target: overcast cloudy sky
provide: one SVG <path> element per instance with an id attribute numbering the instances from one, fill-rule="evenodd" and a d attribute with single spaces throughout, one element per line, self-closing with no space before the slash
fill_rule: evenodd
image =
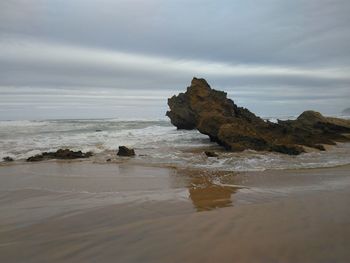
<path id="1" fill-rule="evenodd" d="M 327 114 L 336 114 L 350 105 L 350 0 L 295 0 L 291 1 L 271 0 L 119 0 L 0 0 L 0 119 L 87 118 L 110 117 L 129 118 L 163 118 L 167 108 L 166 101 L 167 97 L 184 90 L 194 76 L 206 78 L 213 88 L 225 90 L 236 103 L 264 116 L 300 114 L 304 109 L 315 109 Z"/>

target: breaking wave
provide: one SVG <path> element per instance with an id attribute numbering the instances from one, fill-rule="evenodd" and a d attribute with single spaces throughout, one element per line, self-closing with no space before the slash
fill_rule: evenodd
<path id="1" fill-rule="evenodd" d="M 135 148 L 138 154 L 131 162 L 159 165 L 169 165 L 181 167 L 200 168 L 235 171 L 253 171 L 271 169 L 292 169 L 305 168 L 328 167 L 350 164 L 350 144 L 339 144 L 326 152 L 315 152 L 307 153 L 297 156 L 288 156 L 276 153 L 248 151 L 240 153 L 231 153 L 222 151 L 218 146 L 210 141 L 207 136 L 195 131 L 178 130 L 167 121 L 161 120 L 136 120 L 101 119 L 97 120 L 56 120 L 34 121 L 0 121 L 0 160 L 7 155 L 17 160 L 22 160 L 43 151 L 54 151 L 60 148 L 69 148 L 75 150 L 92 151 L 101 155 L 113 152 L 121 145 L 126 145 Z M 202 153 L 209 148 L 215 150 L 220 155 L 216 158 L 208 158 Z"/>

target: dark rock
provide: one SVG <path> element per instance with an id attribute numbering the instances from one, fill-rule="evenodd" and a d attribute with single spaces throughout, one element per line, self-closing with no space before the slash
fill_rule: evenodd
<path id="1" fill-rule="evenodd" d="M 326 151 L 326 149 L 323 145 L 319 144 L 317 144 L 313 147 L 321 151 Z"/>
<path id="2" fill-rule="evenodd" d="M 105 161 L 107 162 L 111 162 L 111 158 L 110 158 Z"/>
<path id="3" fill-rule="evenodd" d="M 126 146 L 119 146 L 119 149 L 117 155 L 120 156 L 135 156 L 135 152 L 134 149 L 127 148 Z"/>
<path id="4" fill-rule="evenodd" d="M 305 152 L 305 151 L 302 147 L 293 145 L 272 145 L 270 149 L 271 151 L 275 151 L 281 153 L 291 155 L 298 155 Z"/>
<path id="5" fill-rule="evenodd" d="M 15 160 L 11 157 L 7 156 L 3 158 L 3 161 L 6 162 L 12 162 Z"/>
<path id="6" fill-rule="evenodd" d="M 217 156 L 219 155 L 214 152 L 210 151 L 206 151 L 204 152 L 207 157 L 219 157 Z"/>
<path id="7" fill-rule="evenodd" d="M 202 119 L 209 115 L 226 118 L 230 118 L 239 117 L 249 122 L 255 121 L 264 122 L 263 120 L 257 117 L 246 109 L 238 107 L 234 104 L 232 100 L 227 99 L 227 94 L 224 92 L 215 90 L 210 87 L 206 80 L 202 79 L 193 78 L 190 88 L 188 86 L 186 93 L 181 93 L 177 96 L 174 96 L 167 101 L 170 108 L 166 115 L 169 117 L 173 125 L 180 129 L 191 129 L 198 128 L 198 123 L 205 121 Z"/>
<path id="8" fill-rule="evenodd" d="M 98 132 L 102 132 L 102 130 L 101 129 L 97 129 L 94 131 Z"/>
<path id="9" fill-rule="evenodd" d="M 42 161 L 45 159 L 43 155 L 44 154 L 37 154 L 39 155 L 32 156 L 26 159 L 28 160 L 25 161 L 29 162 L 33 162 Z"/>
<path id="10" fill-rule="evenodd" d="M 82 158 L 89 158 L 93 156 L 93 152 L 91 151 L 86 152 L 84 155 L 83 153 L 84 157 Z"/>
<path id="11" fill-rule="evenodd" d="M 75 152 L 68 149 L 60 149 L 56 152 L 55 156 L 56 158 L 61 159 L 70 159 L 83 158 L 84 156 L 82 152 L 83 151 L 79 151 Z"/>
<path id="12" fill-rule="evenodd" d="M 94 154 L 91 152 L 84 153 L 81 151 L 72 151 L 68 149 L 60 149 L 55 152 L 44 152 L 41 154 L 36 155 L 28 158 L 27 161 L 29 162 L 33 162 L 46 160 L 53 159 L 71 159 L 88 158 L 92 156 Z"/>
<path id="13" fill-rule="evenodd" d="M 172 124 L 179 129 L 197 129 L 202 133 L 208 135 L 210 139 L 225 147 L 227 150 L 236 151 L 242 151 L 246 149 L 251 149 L 259 151 L 274 151 L 286 154 L 296 155 L 304 152 L 303 146 L 313 147 L 321 150 L 320 144 L 335 144 L 335 141 L 350 141 L 349 137 L 342 135 L 345 133 L 350 133 L 350 120 L 335 118 L 324 117 L 320 113 L 312 111 L 305 111 L 296 120 L 280 121 L 277 124 L 265 121 L 251 112 L 247 109 L 237 106 L 232 100 L 228 99 L 226 93 L 212 89 L 204 79 L 200 79 L 194 78 L 191 83 L 186 92 L 173 97 L 168 100 L 168 104 L 171 109 L 166 114 L 170 119 Z"/>

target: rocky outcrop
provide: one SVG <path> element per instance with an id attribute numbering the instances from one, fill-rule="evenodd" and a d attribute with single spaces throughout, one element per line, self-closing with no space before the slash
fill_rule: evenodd
<path id="1" fill-rule="evenodd" d="M 194 78 L 191 83 L 186 92 L 168 99 L 168 104 L 170 108 L 166 115 L 170 118 L 172 124 L 179 129 L 198 129 L 200 132 L 209 136 L 211 140 L 216 142 L 223 146 L 228 150 L 235 151 L 242 151 L 246 149 L 251 149 L 259 151 L 274 151 L 294 155 L 300 154 L 306 150 L 301 146 L 306 146 L 321 150 L 325 150 L 322 144 L 333 144 L 337 141 L 347 141 L 350 139 L 342 134 L 350 132 L 350 121 L 341 119 L 324 117 L 320 113 L 312 111 L 306 111 L 299 116 L 296 120 L 280 121 L 276 124 L 262 119 L 247 109 L 237 106 L 232 100 L 227 98 L 227 93 L 215 90 L 210 87 L 206 80 Z"/>
<path id="2" fill-rule="evenodd" d="M 6 162 L 12 162 L 15 160 L 11 157 L 7 156 L 3 158 L 3 161 Z"/>
<path id="3" fill-rule="evenodd" d="M 28 158 L 27 161 L 28 162 L 34 162 L 52 159 L 63 159 L 67 160 L 71 159 L 88 158 L 92 156 L 93 155 L 92 152 L 83 153 L 82 151 L 74 151 L 67 149 L 60 149 L 55 152 L 44 152 L 41 154 L 36 155 Z"/>
<path id="4" fill-rule="evenodd" d="M 212 151 L 205 151 L 204 154 L 208 157 L 218 157 L 218 154 Z"/>
<path id="5" fill-rule="evenodd" d="M 131 149 L 125 146 L 119 146 L 119 149 L 117 155 L 120 156 L 125 156 L 129 157 L 131 156 L 135 156 L 135 152 L 134 149 Z"/>

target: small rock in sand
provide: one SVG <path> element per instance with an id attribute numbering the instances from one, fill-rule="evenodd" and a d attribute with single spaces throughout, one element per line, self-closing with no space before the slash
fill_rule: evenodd
<path id="1" fill-rule="evenodd" d="M 209 151 L 205 151 L 205 155 L 208 157 L 218 157 L 218 154 L 214 153 L 216 152 Z"/>
<path id="2" fill-rule="evenodd" d="M 117 155 L 120 156 L 135 156 L 135 152 L 134 149 L 129 148 L 125 146 L 119 146 L 119 149 Z"/>

